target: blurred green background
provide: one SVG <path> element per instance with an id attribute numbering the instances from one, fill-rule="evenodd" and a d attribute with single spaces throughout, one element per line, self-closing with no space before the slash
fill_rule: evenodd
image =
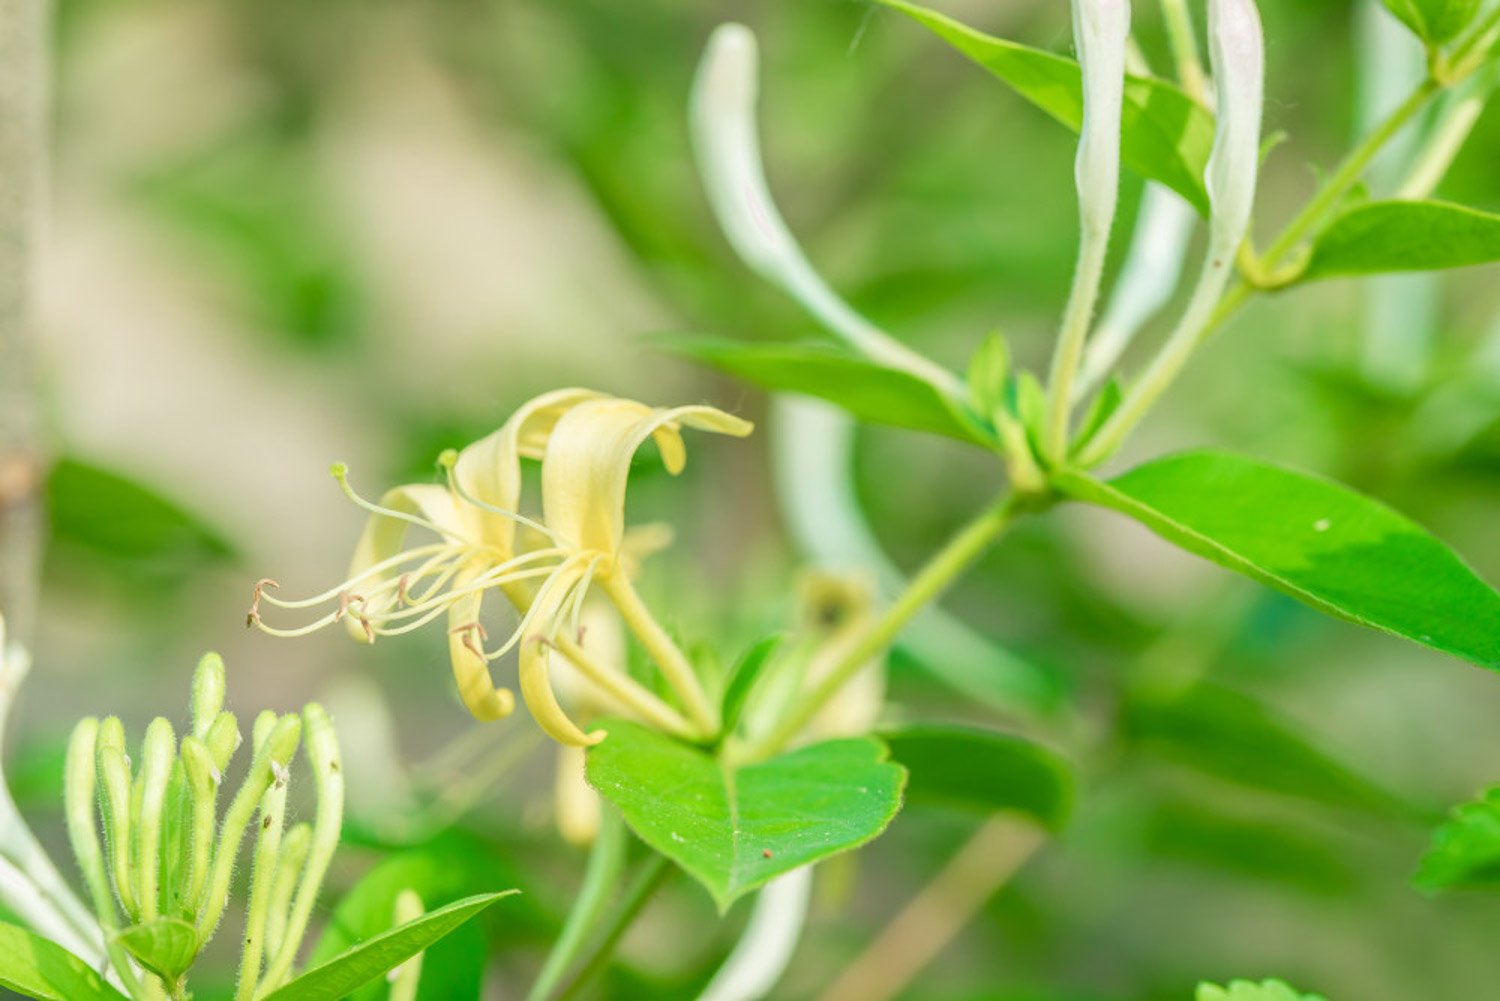
<path id="1" fill-rule="evenodd" d="M 519 402 L 554 386 L 585 385 L 659 404 L 704 401 L 761 419 L 764 395 L 650 350 L 643 335 L 670 330 L 766 339 L 811 336 L 812 322 L 740 266 L 716 231 L 694 172 L 684 113 L 696 57 L 715 23 L 741 19 L 759 33 L 763 58 L 762 121 L 770 180 L 789 222 L 830 282 L 888 330 L 955 367 L 997 326 L 1029 366 L 1044 365 L 1076 251 L 1071 136 L 908 20 L 845 0 L 747 3 L 585 0 L 269 1 L 207 5 L 173 0 L 62 0 L 57 13 L 56 162 L 44 314 L 47 418 L 58 456 L 36 669 L 21 697 L 6 767 L 24 810 L 54 833 L 62 747 L 75 717 L 118 711 L 134 734 L 157 712 L 184 719 L 187 682 L 199 652 L 217 648 L 230 664 L 230 707 L 246 714 L 327 698 L 346 731 L 358 816 L 325 907 L 382 857 L 431 869 L 429 897 L 520 885 L 527 893 L 453 944 L 452 981 L 425 984 L 423 997 L 471 997 L 486 966 L 490 998 L 521 996 L 582 872 L 582 853 L 559 844 L 550 822 L 551 754 L 538 752 L 525 712 L 488 730 L 466 775 L 501 763 L 472 811 L 410 828 L 371 819 L 429 797 L 401 766 L 436 753 L 469 719 L 451 694 L 445 643 L 432 631 L 363 648 L 335 629 L 292 643 L 243 630 L 252 582 L 274 576 L 292 596 L 339 581 L 363 521 L 326 473 L 340 459 L 368 497 L 397 482 L 436 481 L 435 455 L 494 429 Z M 969 623 L 1045 670 L 1067 697 L 1055 716 L 996 715 L 953 694 L 909 658 L 894 662 L 894 715 L 1014 724 L 1073 753 L 1086 787 L 1072 827 L 997 897 L 908 998 L 1022 1001 L 1182 1001 L 1197 980 L 1276 975 L 1340 1001 L 1491 997 L 1500 898 L 1419 896 L 1408 880 L 1443 809 L 1500 777 L 1500 677 L 1318 615 L 1178 552 L 1108 513 L 1061 509 L 1000 545 L 947 603 Z M 1329 283 L 1256 302 L 1213 341 L 1118 462 L 1209 442 L 1344 479 L 1415 517 L 1500 582 L 1500 377 L 1475 362 L 1500 318 L 1493 267 L 1432 280 L 1429 329 L 1405 332 L 1420 362 L 1399 371 L 1370 358 L 1371 293 L 1356 282 Z M 631 495 L 631 519 L 670 518 L 679 537 L 645 582 L 680 629 L 732 655 L 750 628 L 776 622 L 796 564 L 774 508 L 763 432 L 745 442 L 697 439 L 680 482 L 643 468 Z M 1262 0 L 1269 45 L 1267 128 L 1290 138 L 1269 157 L 1257 219 L 1263 236 L 1296 209 L 1357 129 L 1356 3 Z M 974 819 L 911 810 L 871 848 L 825 867 L 808 933 L 778 998 L 812 997 L 963 840 Z M 998 471 L 956 445 L 874 428 L 860 434 L 859 492 L 898 563 L 911 568 L 999 486 Z M 693 997 L 745 919 L 743 903 L 714 931 L 705 894 L 679 882 L 630 938 L 601 997 Z M 1068 45 L 1068 9 L 1057 0 L 948 1 L 939 8 L 988 31 L 1061 51 Z M 1500 127 L 1487 113 L 1438 196 L 1500 210 Z M 1170 66 L 1155 5 L 1140 0 L 1137 37 L 1159 70 Z M 1124 180 L 1127 223 L 1141 184 Z"/>

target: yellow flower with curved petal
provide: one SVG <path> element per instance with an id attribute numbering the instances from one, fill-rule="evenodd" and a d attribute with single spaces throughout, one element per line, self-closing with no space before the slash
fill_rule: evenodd
<path id="1" fill-rule="evenodd" d="M 354 637 L 364 641 L 411 631 L 446 614 L 452 667 L 462 699 L 476 719 L 495 720 L 512 712 L 515 697 L 492 683 L 488 663 L 519 645 L 521 694 L 544 730 L 562 743 L 584 745 L 602 740 L 603 732 L 584 733 L 565 715 L 552 692 L 548 672 L 549 651 L 557 647 L 602 691 L 631 705 L 643 719 L 669 730 L 709 736 L 718 722 L 686 660 L 647 611 L 629 581 L 628 567 L 659 540 L 659 533 L 627 532 L 624 525 L 625 490 L 633 455 L 648 438 L 654 439 L 669 472 L 679 473 L 685 460 L 683 426 L 740 436 L 750 433 L 751 424 L 707 405 L 662 409 L 581 389 L 565 389 L 526 402 L 498 431 L 441 460 L 448 470 L 448 486 L 410 485 L 389 490 L 376 505 L 362 499 L 348 484 L 343 467 L 333 470 L 345 492 L 372 515 L 356 547 L 347 581 L 323 594 L 300 601 L 285 601 L 265 592 L 272 580 L 258 583 L 248 622 L 274 635 L 298 636 L 343 619 Z M 622 673 L 596 665 L 563 626 L 576 628 L 583 597 L 597 581 L 676 688 L 693 723 Z M 519 625 L 504 642 L 489 650 L 479 612 L 486 592 L 500 589 L 520 613 Z M 542 460 L 542 522 L 519 515 L 522 457 Z M 260 602 L 291 610 L 336 602 L 336 607 L 314 622 L 294 630 L 267 626 L 259 615 Z M 437 542 L 407 545 L 412 525 L 437 535 Z M 517 526 L 529 527 L 541 542 L 517 546 Z"/>

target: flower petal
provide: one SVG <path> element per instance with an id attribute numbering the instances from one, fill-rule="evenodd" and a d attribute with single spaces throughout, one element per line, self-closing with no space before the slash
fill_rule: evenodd
<path id="1" fill-rule="evenodd" d="M 445 488 L 434 485 L 408 485 L 390 490 L 380 499 L 381 508 L 420 519 L 436 527 L 447 539 L 463 537 L 463 520 L 450 492 Z M 391 515 L 373 514 L 368 520 L 355 549 L 348 576 L 351 581 L 362 576 L 373 567 L 396 556 L 405 548 L 406 537 L 415 522 Z M 383 597 L 372 599 L 364 606 L 364 613 L 371 614 L 385 610 L 397 601 L 395 594 L 387 594 Z M 349 632 L 356 639 L 366 643 L 371 637 L 359 617 L 351 616 L 345 619 Z M 373 591 L 396 575 L 393 569 L 367 578 L 358 585 L 362 590 Z"/>
<path id="2" fill-rule="evenodd" d="M 514 696 L 508 689 L 495 687 L 488 671 L 488 662 L 483 654 L 482 631 L 479 622 L 483 592 L 477 591 L 454 600 L 448 612 L 450 658 L 459 693 L 465 705 L 476 719 L 487 722 L 507 717 L 514 710 Z M 477 575 L 478 571 L 464 571 L 452 584 L 455 591 L 463 589 Z"/>
<path id="3" fill-rule="evenodd" d="M 519 461 L 521 457 L 539 458 L 558 419 L 576 404 L 602 395 L 592 390 L 569 388 L 546 393 L 523 404 L 498 430 L 466 447 L 459 453 L 453 469 L 454 478 L 463 491 L 480 503 L 505 511 L 515 511 L 520 500 L 521 476 Z M 509 554 L 513 550 L 515 522 L 493 511 L 465 504 L 464 509 L 474 537 Z"/>
<path id="4" fill-rule="evenodd" d="M 582 573 L 576 572 L 558 578 L 535 598 L 535 624 L 531 635 L 523 637 L 520 644 L 519 679 L 522 696 L 536 721 L 543 731 L 563 745 L 582 747 L 597 744 L 605 738 L 607 732 L 600 730 L 585 733 L 568 717 L 559 704 L 552 688 L 548 672 L 552 636 L 564 601 Z"/>
<path id="5" fill-rule="evenodd" d="M 689 406 L 672 409 L 653 409 L 630 399 L 608 398 L 586 401 L 574 407 L 557 422 L 546 448 L 542 469 L 544 518 L 562 546 L 583 551 L 618 553 L 623 538 L 625 490 L 634 453 L 648 437 L 656 437 L 669 473 L 680 472 L 685 457 L 677 427 L 682 425 L 737 436 L 748 435 L 754 426 L 749 422 L 709 406 Z"/>

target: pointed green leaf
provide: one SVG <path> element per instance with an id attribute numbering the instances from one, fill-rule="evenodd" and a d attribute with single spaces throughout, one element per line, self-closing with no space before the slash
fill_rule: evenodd
<path id="1" fill-rule="evenodd" d="M 1182 548 L 1271 586 L 1325 613 L 1400 636 L 1492 669 L 1500 669 L 1500 596 L 1445 545 L 1390 508 L 1335 483 L 1225 452 L 1186 452 L 1147 463 L 1107 483 L 1070 470 L 1054 476 L 1054 485 L 1066 496 L 1120 511 Z"/>
<path id="2" fill-rule="evenodd" d="M 723 912 L 741 895 L 790 870 L 861 845 L 881 833 L 900 807 L 906 769 L 889 761 L 886 746 L 870 738 L 826 741 L 753 765 L 731 766 L 701 750 L 628 721 L 610 720 L 602 724 L 610 736 L 587 752 L 587 776 L 592 785 L 620 809 L 629 826 L 654 849 L 676 862 L 707 889 Z"/>
<path id="3" fill-rule="evenodd" d="M 1211 683 L 1200 683 L 1180 692 L 1131 692 L 1123 707 L 1119 731 L 1133 746 L 1205 774 L 1242 786 L 1337 807 L 1395 817 L 1412 815 L 1414 809 L 1400 801 L 1395 795 L 1326 754 L 1298 732 L 1298 727 L 1247 696 Z"/>
<path id="4" fill-rule="evenodd" d="M 197 932 L 191 923 L 175 918 L 163 918 L 125 928 L 117 934 L 117 942 L 146 967 L 161 976 L 169 983 L 176 982 L 191 966 L 200 949 Z"/>
<path id="5" fill-rule="evenodd" d="M 748 650 L 736 664 L 731 673 L 725 689 L 721 713 L 723 732 L 729 734 L 734 732 L 750 694 L 783 638 L 780 634 L 763 639 Z"/>
<path id="6" fill-rule="evenodd" d="M 1500 216 L 1453 204 L 1431 201 L 1380 201 L 1363 204 L 1340 215 L 1316 238 L 1309 263 L 1300 281 L 1339 276 L 1448 269 L 1500 261 Z"/>
<path id="7" fill-rule="evenodd" d="M 1146 178 L 1156 180 L 1182 195 L 1202 214 L 1207 215 L 1208 201 L 1203 179 L 1215 131 L 1213 116 L 1173 85 L 1159 80 L 1127 76 L 1122 117 L 1121 163 Z M 984 34 L 943 15 L 902 0 L 876 0 L 913 18 L 1075 133 L 1081 129 L 1083 110 L 1081 70 L 1072 59 Z"/>
<path id="8" fill-rule="evenodd" d="M 1010 374 L 1011 359 L 1008 344 L 1000 332 L 991 332 L 974 353 L 965 369 L 965 381 L 969 396 L 969 403 L 977 413 L 989 418 L 998 407 L 1004 406 Z"/>
<path id="9" fill-rule="evenodd" d="M 364 985 L 375 980 L 413 956 L 423 951 L 500 899 L 517 892 L 513 890 L 469 897 L 433 911 L 354 947 L 323 965 L 310 970 L 268 995 L 264 1001 L 338 1001 Z"/>
<path id="10" fill-rule="evenodd" d="M 1423 858 L 1413 881 L 1419 888 L 1429 891 L 1465 888 L 1500 889 L 1500 786 L 1484 791 L 1474 800 L 1454 807 L 1449 820 L 1435 831 L 1431 848 Z"/>
<path id="11" fill-rule="evenodd" d="M 125 1001 L 124 996 L 108 984 L 88 963 L 52 942 L 12 924 L 0 923 L 0 987 L 41 1001 Z"/>
<path id="12" fill-rule="evenodd" d="M 1452 39 L 1471 23 L 1479 9 L 1481 0 L 1383 0 L 1386 8 L 1409 28 L 1424 42 L 1431 45 L 1440 44 Z"/>
<path id="13" fill-rule="evenodd" d="M 1231 982 L 1227 988 L 1205 983 L 1199 984 L 1196 995 L 1196 1001 L 1325 1001 L 1318 995 L 1302 995 L 1280 980 L 1269 979 L 1257 984 L 1249 981 L 1239 980 Z"/>
<path id="14" fill-rule="evenodd" d="M 960 809 L 986 814 L 1007 810 L 1028 814 L 1044 826 L 1056 830 L 1066 821 L 1072 806 L 1075 784 L 1071 765 L 1057 753 L 1021 737 L 975 727 L 941 724 L 916 724 L 880 733 L 891 750 L 891 758 L 909 770 L 908 801 L 913 805 L 930 805 Z"/>
<path id="15" fill-rule="evenodd" d="M 843 349 L 823 343 L 755 344 L 703 337 L 656 339 L 660 346 L 770 389 L 802 393 L 830 401 L 864 421 L 941 435 L 987 447 L 995 445 L 992 432 L 928 382 L 909 373 L 874 363 Z"/>

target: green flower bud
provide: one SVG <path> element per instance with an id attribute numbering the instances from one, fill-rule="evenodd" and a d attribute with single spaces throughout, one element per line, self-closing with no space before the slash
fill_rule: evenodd
<path id="1" fill-rule="evenodd" d="M 138 791 L 133 810 L 134 828 L 132 832 L 135 846 L 134 873 L 137 879 L 136 890 L 142 920 L 149 921 L 158 917 L 160 896 L 159 870 L 164 806 L 175 760 L 176 739 L 170 722 L 159 716 L 149 725 L 143 745 Z"/>
<path id="2" fill-rule="evenodd" d="M 202 657 L 195 672 L 192 685 L 192 702 L 193 736 L 203 739 L 223 708 L 226 686 L 224 662 L 217 653 L 209 652 Z"/>
<path id="3" fill-rule="evenodd" d="M 202 739 L 212 756 L 215 767 L 221 773 L 226 769 L 230 760 L 242 741 L 234 714 L 226 711 L 219 714 L 210 726 Z"/>
<path id="4" fill-rule="evenodd" d="M 110 720 L 101 725 L 100 741 L 97 751 L 97 764 L 103 822 L 113 885 L 121 906 L 132 924 L 139 920 L 139 911 L 133 890 L 134 882 L 131 872 L 131 805 L 133 796 L 132 783 L 124 752 L 118 745 L 102 742 L 106 736 L 113 737 L 113 731 L 106 728 Z"/>

